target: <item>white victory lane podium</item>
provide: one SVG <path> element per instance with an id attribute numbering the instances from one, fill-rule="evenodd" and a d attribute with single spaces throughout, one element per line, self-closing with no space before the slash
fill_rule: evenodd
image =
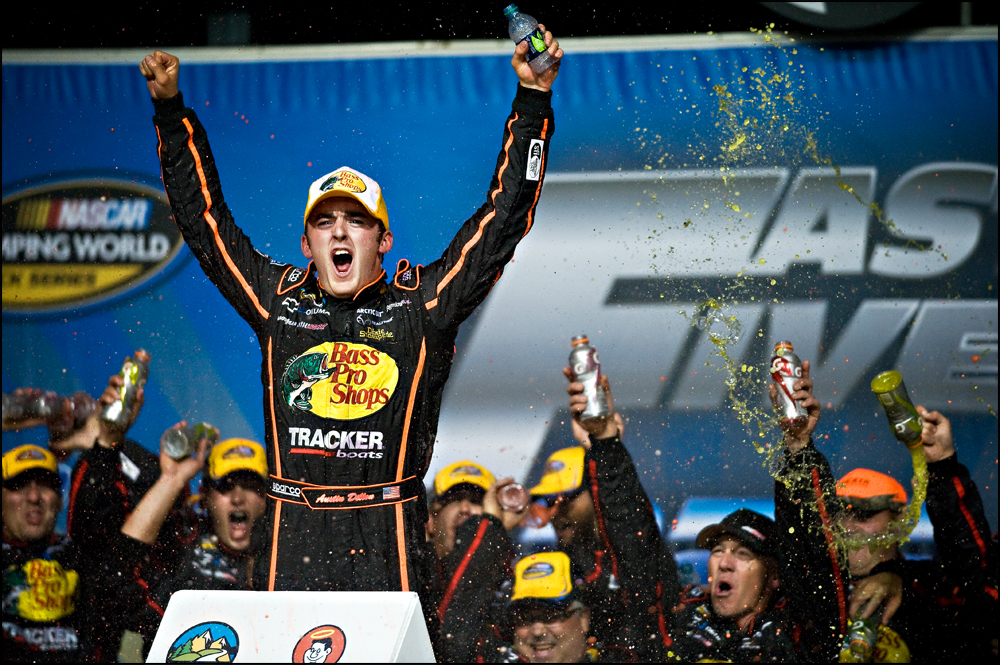
<path id="1" fill-rule="evenodd" d="M 149 653 L 148 662 L 285 662 L 304 663 L 365 662 L 435 662 L 418 595 L 411 592 L 303 592 L 203 591 L 181 590 L 172 595 Z"/>

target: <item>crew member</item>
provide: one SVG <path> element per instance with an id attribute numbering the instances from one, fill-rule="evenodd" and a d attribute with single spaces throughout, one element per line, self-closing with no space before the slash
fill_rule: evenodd
<path id="1" fill-rule="evenodd" d="M 267 467 L 264 448 L 254 441 L 233 438 L 213 445 L 207 457 L 207 468 L 202 476 L 201 514 L 194 511 L 191 502 L 185 500 L 178 506 L 178 499 L 187 499 L 187 485 L 205 466 L 207 439 L 200 440 L 197 455 L 180 461 L 174 460 L 164 453 L 160 453 L 161 475 L 122 526 L 122 572 L 126 577 L 135 571 L 135 583 L 123 595 L 129 604 L 130 627 L 144 637 L 144 650 L 148 653 L 167 604 L 174 592 L 185 589 L 206 590 L 248 590 L 254 553 L 251 540 L 252 525 L 264 514 Z M 169 533 L 159 536 L 165 523 L 169 524 Z"/>
<path id="2" fill-rule="evenodd" d="M 499 622 L 496 598 L 504 583 L 510 576 L 514 551 L 509 532 L 521 522 L 527 509 L 519 511 L 503 509 L 497 498 L 497 488 L 511 481 L 508 477 L 498 481 L 485 467 L 469 461 L 460 461 L 446 467 L 436 474 L 427 531 L 436 556 L 438 590 L 435 617 L 440 623 L 439 657 L 446 662 L 472 662 L 480 649 L 479 640 L 484 626 Z"/>
<path id="3" fill-rule="evenodd" d="M 61 482 L 55 457 L 48 451 L 35 445 L 22 445 L 2 456 L 3 590 L 3 607 L 2 622 L 4 659 L 14 662 L 80 662 L 93 656 L 89 622 L 92 618 L 83 602 L 87 595 L 81 592 L 82 587 L 93 583 L 88 569 L 82 568 L 80 552 L 69 538 L 54 531 L 57 518 L 62 506 Z"/>
<path id="4" fill-rule="evenodd" d="M 146 57 L 140 65 L 153 99 L 163 180 L 176 222 L 207 275 L 254 330 L 261 344 L 267 452 L 271 478 L 263 553 L 255 567 L 255 588 L 263 590 L 417 590 L 427 599 L 429 570 L 423 530 L 428 516 L 422 481 L 431 456 L 444 385 L 450 370 L 458 326 L 479 305 L 511 259 L 518 241 L 531 229 L 554 125 L 550 97 L 562 52 L 549 31 L 543 38 L 557 65 L 537 74 L 526 61 L 527 43 L 518 44 L 511 61 L 520 82 L 504 131 L 495 173 L 482 207 L 463 226 L 440 259 L 423 268 L 401 260 L 389 282 L 381 265 L 394 240 L 382 191 L 375 180 L 349 167 L 339 168 L 313 182 L 308 191 L 301 248 L 310 265 L 302 269 L 260 254 L 235 223 L 222 195 L 219 177 L 204 129 L 178 92 L 178 58 L 158 51 Z"/>

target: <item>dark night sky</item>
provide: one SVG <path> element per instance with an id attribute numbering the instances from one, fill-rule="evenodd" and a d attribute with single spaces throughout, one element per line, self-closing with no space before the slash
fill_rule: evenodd
<path id="1" fill-rule="evenodd" d="M 328 7 L 287 6 L 285 2 L 266 7 L 210 1 L 196 3 L 142 4 L 120 11 L 96 11 L 90 6 L 65 6 L 56 11 L 46 4 L 36 4 L 25 16 L 5 20 L 3 48 L 112 48 L 238 44 L 261 45 L 495 38 L 506 34 L 506 22 L 501 12 L 505 2 L 414 2 L 367 5 L 367 11 L 360 11 L 358 3 L 341 3 Z M 611 3 L 576 3 L 568 9 L 564 3 L 524 2 L 519 7 L 544 23 L 560 37 L 744 31 L 773 22 L 777 29 L 816 34 L 827 32 L 783 17 L 760 3 L 672 3 L 655 8 L 619 9 Z M 996 25 L 998 12 L 992 3 L 920 3 L 903 15 L 882 24 L 850 32 L 886 34 L 936 26 L 960 26 L 963 4 L 967 5 L 971 25 Z"/>

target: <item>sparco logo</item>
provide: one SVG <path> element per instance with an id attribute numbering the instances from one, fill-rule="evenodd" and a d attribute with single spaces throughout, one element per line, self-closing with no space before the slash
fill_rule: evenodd
<path id="1" fill-rule="evenodd" d="M 25 189 L 3 198 L 2 204 L 3 310 L 16 312 L 49 311 L 100 301 L 137 286 L 161 271 L 178 253 L 182 242 L 162 190 L 149 186 L 110 178 L 69 180 Z"/>
<path id="2" fill-rule="evenodd" d="M 296 498 L 300 498 L 300 490 L 298 487 L 290 486 L 280 483 L 272 481 L 271 491 L 275 494 Z"/>

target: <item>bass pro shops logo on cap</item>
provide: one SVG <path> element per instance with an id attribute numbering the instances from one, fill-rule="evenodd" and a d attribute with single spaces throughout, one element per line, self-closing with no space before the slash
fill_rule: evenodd
<path id="1" fill-rule="evenodd" d="M 304 223 L 308 222 L 309 217 L 314 207 L 323 200 L 339 196 L 344 196 L 355 199 L 365 207 L 369 214 L 382 222 L 387 230 L 389 226 L 387 210 L 383 197 L 380 186 L 371 178 L 351 168 L 345 166 L 323 176 L 312 183 L 304 216 Z"/>

